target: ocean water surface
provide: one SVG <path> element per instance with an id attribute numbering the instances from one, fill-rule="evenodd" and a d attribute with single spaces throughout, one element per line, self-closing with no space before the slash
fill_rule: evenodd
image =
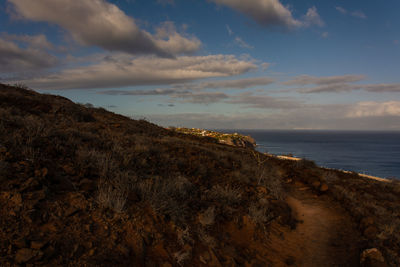
<path id="1" fill-rule="evenodd" d="M 280 130 L 228 130 L 224 132 L 237 132 L 241 134 L 253 136 L 257 143 L 257 150 L 261 152 L 267 152 L 276 155 L 284 155 L 291 154 L 294 156 L 304 158 L 315 161 L 318 165 L 326 167 L 351 171 L 382 177 L 400 179 L 400 132 L 382 132 L 348 131 Z"/>

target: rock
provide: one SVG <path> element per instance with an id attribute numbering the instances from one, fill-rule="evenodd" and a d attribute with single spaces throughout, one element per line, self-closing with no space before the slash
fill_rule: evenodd
<path id="1" fill-rule="evenodd" d="M 329 188 L 327 184 L 324 183 L 320 186 L 319 191 L 321 192 L 325 192 L 329 190 Z"/>
<path id="2" fill-rule="evenodd" d="M 376 248 L 370 248 L 372 249 L 367 249 L 362 252 L 360 260 L 361 266 L 368 267 L 382 267 L 387 266 L 385 262 L 385 260 L 381 252 Z"/>
<path id="3" fill-rule="evenodd" d="M 33 258 L 37 255 L 37 251 L 32 249 L 27 248 L 23 248 L 19 250 L 18 250 L 15 257 L 15 261 L 20 264 L 22 263 L 26 263 L 27 262 Z"/>
<path id="4" fill-rule="evenodd" d="M 364 236 L 368 239 L 375 239 L 376 235 L 378 234 L 378 230 L 375 226 L 371 225 L 372 226 L 368 226 L 364 231 Z"/>

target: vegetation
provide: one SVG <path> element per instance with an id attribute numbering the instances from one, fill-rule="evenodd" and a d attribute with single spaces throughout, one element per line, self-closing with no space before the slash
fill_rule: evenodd
<path id="1" fill-rule="evenodd" d="M 362 178 L 357 175 L 325 170 L 308 161 L 288 161 L 259 153 L 251 148 L 221 144 L 210 138 L 162 128 L 143 120 L 136 121 L 98 108 L 76 104 L 63 97 L 39 94 L 22 88 L 0 85 L 0 266 L 12 266 L 16 264 L 90 266 L 197 265 L 269 265 L 268 261 L 256 256 L 274 253 L 267 246 L 273 225 L 292 229 L 297 226 L 286 200 L 286 195 L 297 182 L 310 186 L 318 196 L 325 194 L 328 199 L 333 198 L 347 208 L 359 225 L 365 241 L 360 249 L 375 247 L 380 249 L 389 263 L 395 266 L 398 262 L 400 238 L 399 220 L 400 186 L 395 182 L 383 183 Z"/>
<path id="2" fill-rule="evenodd" d="M 222 251 L 229 240 L 220 236 L 219 230 L 224 224 L 236 220 L 237 226 L 243 216 L 250 216 L 259 225 L 280 219 L 281 214 L 269 201 L 280 201 L 284 206 L 283 196 L 260 195 L 257 188 L 268 184 L 260 184 L 257 177 L 257 164 L 253 158 L 254 150 L 218 144 L 213 140 L 164 129 L 145 121 L 137 121 L 86 105 L 77 105 L 62 97 L 40 94 L 20 88 L 1 86 L 0 93 L 0 199 L 0 237 L 1 265 L 6 266 L 12 263 L 58 264 L 89 265 L 123 264 L 135 262 L 139 265 L 146 261 L 152 261 L 156 264 L 167 262 L 180 265 L 199 260 L 194 255 L 198 249 L 212 245 L 220 255 L 229 255 Z M 258 211 L 270 220 L 264 220 L 254 216 Z M 270 176 L 278 185 L 281 181 L 277 176 Z M 235 255 L 245 261 L 252 261 L 244 256 Z M 258 230 L 265 234 L 265 224 Z M 261 198 L 266 205 L 257 205 Z M 272 167 L 265 161 L 264 168 Z M 38 241 L 44 246 L 35 246 Z"/>

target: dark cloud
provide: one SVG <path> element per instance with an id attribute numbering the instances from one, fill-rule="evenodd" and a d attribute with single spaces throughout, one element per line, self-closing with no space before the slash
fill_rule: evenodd
<path id="1" fill-rule="evenodd" d="M 192 52 L 200 48 L 201 43 L 197 38 L 193 37 L 188 38 L 176 32 L 175 28 L 171 27 L 171 22 L 167 26 L 163 25 L 157 29 L 158 33 L 154 36 L 147 32 L 140 29 L 136 24 L 133 18 L 129 17 L 115 5 L 103 0 L 92 1 L 48 0 L 8 0 L 14 7 L 16 13 L 23 18 L 35 21 L 44 21 L 56 24 L 68 31 L 75 40 L 84 45 L 93 45 L 98 46 L 110 51 L 121 51 L 132 54 L 154 54 L 165 57 L 172 56 L 176 54 Z M 165 34 L 160 36 L 160 32 Z"/>
<path id="2" fill-rule="evenodd" d="M 44 90 L 49 89 L 78 89 L 107 88 L 124 87 L 142 85 L 154 85 L 182 83 L 199 79 L 214 77 L 224 77 L 242 74 L 258 67 L 250 60 L 239 60 L 235 56 L 229 55 L 191 56 L 183 56 L 172 59 L 168 58 L 146 57 L 129 57 L 125 54 L 119 55 L 114 54 L 104 57 L 97 62 L 87 66 L 80 67 L 62 70 L 61 72 L 23 81 L 31 87 Z"/>
<path id="3" fill-rule="evenodd" d="M 177 93 L 170 96 L 173 98 L 178 99 L 182 99 L 181 102 L 183 103 L 204 104 L 208 104 L 215 103 L 219 102 L 224 99 L 228 99 L 229 97 L 228 95 L 223 93 L 217 92 L 205 92 L 195 93 L 190 92 L 186 93 Z"/>
<path id="4" fill-rule="evenodd" d="M 236 104 L 240 104 L 245 105 L 243 106 L 247 108 L 268 109 L 292 109 L 301 107 L 302 103 L 296 100 L 293 100 L 281 98 L 277 98 L 265 95 L 255 95 L 249 92 L 247 92 L 231 97 L 230 100 L 225 101 L 225 103 Z"/>
<path id="5" fill-rule="evenodd" d="M 393 84 L 372 84 L 364 85 L 363 87 L 366 91 L 371 92 L 381 93 L 382 92 L 400 92 L 400 83 L 397 83 Z"/>
<path id="6" fill-rule="evenodd" d="M 258 86 L 265 86 L 274 83 L 275 79 L 268 77 L 256 77 L 252 78 L 248 78 L 228 80 L 212 81 L 196 83 L 178 84 L 172 87 L 179 90 L 192 90 L 215 89 L 244 89 L 253 87 Z"/>
<path id="7" fill-rule="evenodd" d="M 275 26 L 283 27 L 289 29 L 293 29 L 301 27 L 306 27 L 314 24 L 321 26 L 324 24 L 315 7 L 310 8 L 307 13 L 303 18 L 303 20 L 298 20 L 293 17 L 291 11 L 278 0 L 245 0 L 247 1 L 239 0 L 210 0 L 220 5 L 224 5 L 236 10 L 246 15 L 254 20 L 259 24 L 266 27 Z"/>
<path id="8" fill-rule="evenodd" d="M 58 62 L 57 58 L 41 50 L 34 48 L 29 47 L 24 49 L 19 47 L 18 45 L 12 42 L 4 40 L 0 38 L 0 70 L 3 74 L 10 73 L 20 73 L 25 72 L 38 71 L 55 66 Z"/>
<path id="9" fill-rule="evenodd" d="M 293 79 L 285 82 L 282 82 L 282 84 L 287 85 L 307 85 L 311 84 L 322 85 L 334 84 L 343 83 L 357 82 L 365 79 L 367 77 L 364 75 L 348 75 L 336 76 L 318 77 L 306 75 L 303 75 L 295 77 Z"/>

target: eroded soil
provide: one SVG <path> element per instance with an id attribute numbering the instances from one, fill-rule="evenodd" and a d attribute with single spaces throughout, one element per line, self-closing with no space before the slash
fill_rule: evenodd
<path id="1" fill-rule="evenodd" d="M 298 220 L 295 230 L 275 225 L 273 226 L 269 242 L 270 248 L 275 252 L 270 255 L 277 255 L 271 259 L 274 266 L 359 266 L 360 245 L 358 231 L 350 216 L 337 204 L 331 200 L 328 196 L 317 196 L 308 188 L 300 185 L 296 185 L 288 196 L 287 201 L 293 212 L 294 217 Z"/>

